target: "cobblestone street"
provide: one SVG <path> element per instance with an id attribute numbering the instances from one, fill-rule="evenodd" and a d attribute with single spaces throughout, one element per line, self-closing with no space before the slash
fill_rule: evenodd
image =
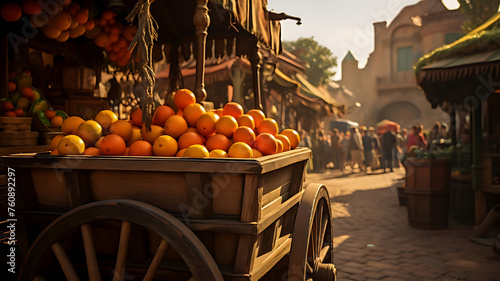
<path id="1" fill-rule="evenodd" d="M 306 179 L 306 184 L 311 182 L 322 183 L 327 186 L 332 201 L 335 253 L 334 261 L 338 271 L 338 280 L 449 280 L 500 280 L 500 257 L 493 252 L 492 248 L 472 243 L 468 239 L 473 231 L 473 227 L 449 220 L 449 228 L 442 230 L 419 230 L 409 226 L 406 206 L 399 206 L 396 186 L 403 182 L 404 170 L 396 169 L 394 173 L 376 174 L 357 173 L 342 175 L 337 171 L 329 170 L 324 173 L 309 173 Z"/>

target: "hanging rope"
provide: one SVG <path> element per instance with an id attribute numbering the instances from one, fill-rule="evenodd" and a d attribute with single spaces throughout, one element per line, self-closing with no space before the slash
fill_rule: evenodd
<path id="1" fill-rule="evenodd" d="M 132 54 L 133 58 L 139 55 L 139 73 L 142 79 L 142 83 L 145 91 L 142 94 L 141 99 L 142 119 L 146 127 L 147 132 L 151 130 L 151 126 L 154 109 L 154 95 L 155 75 L 153 67 L 153 63 L 152 52 L 154 43 L 158 36 L 157 31 L 158 26 L 151 14 L 150 7 L 152 1 L 148 0 L 139 0 L 126 18 L 127 22 L 132 22 L 135 17 L 138 16 L 138 30 L 128 49 Z"/>

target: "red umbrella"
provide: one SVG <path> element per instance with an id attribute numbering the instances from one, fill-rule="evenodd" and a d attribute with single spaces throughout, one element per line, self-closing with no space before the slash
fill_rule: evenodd
<path id="1" fill-rule="evenodd" d="M 389 119 L 384 119 L 376 124 L 377 132 L 379 134 L 383 134 L 387 131 L 390 130 L 395 131 L 399 131 L 400 127 L 401 126 L 397 123 L 393 121 L 387 120 Z"/>

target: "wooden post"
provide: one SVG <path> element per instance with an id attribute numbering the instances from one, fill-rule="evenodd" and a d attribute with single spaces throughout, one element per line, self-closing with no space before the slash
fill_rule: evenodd
<path id="1" fill-rule="evenodd" d="M 197 4 L 195 10 L 195 14 L 193 20 L 194 25 L 196 30 L 195 34 L 196 40 L 195 44 L 196 48 L 196 66 L 195 89 L 196 101 L 200 102 L 205 100 L 207 95 L 204 84 L 205 64 L 206 42 L 207 30 L 210 23 L 210 19 L 208 13 L 208 8 L 207 6 L 208 0 L 196 0 Z"/>
<path id="2" fill-rule="evenodd" d="M 452 109 L 450 113 L 450 127 L 448 132 L 451 138 L 452 144 L 454 146 L 456 146 L 457 142 L 457 135 L 456 118 L 456 114 L 455 109 Z"/>
<path id="3" fill-rule="evenodd" d="M 476 221 L 476 226 L 480 224 L 483 220 L 487 212 L 484 198 L 481 190 L 482 188 L 482 162 L 481 158 L 482 150 L 481 151 L 482 141 L 481 102 L 477 103 L 477 108 L 473 108 L 470 113 L 471 127 L 471 135 L 472 139 L 471 141 L 472 147 L 471 151 L 472 161 L 472 187 L 476 192 L 475 201 L 476 199 L 476 215 L 475 213 Z"/>
<path id="4" fill-rule="evenodd" d="M 261 74 L 262 54 L 261 55 L 260 51 L 256 41 L 255 45 L 251 54 L 249 58 L 251 63 L 252 75 L 253 84 L 254 98 L 254 108 L 257 109 L 263 110 L 263 108 L 261 100 L 261 82 L 260 78 Z"/>
<path id="5" fill-rule="evenodd" d="M 1 64 L 0 71 L 0 96 L 8 96 L 9 92 L 8 91 L 8 75 L 8 42 L 7 35 L 5 34 L 1 34 L 0 37 L 0 66 Z"/>

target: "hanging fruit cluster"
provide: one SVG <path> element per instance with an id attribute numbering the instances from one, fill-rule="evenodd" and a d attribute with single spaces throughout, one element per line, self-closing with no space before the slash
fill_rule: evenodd
<path id="1" fill-rule="evenodd" d="M 96 22 L 96 27 L 85 35 L 87 38 L 94 39 L 95 44 L 100 47 L 106 50 L 109 60 L 117 65 L 117 66 L 122 67 L 126 66 L 132 54 L 127 50 L 137 31 L 137 27 L 134 25 L 129 25 L 125 26 L 119 22 L 115 20 L 116 15 L 110 10 L 104 10 L 100 18 Z"/>

